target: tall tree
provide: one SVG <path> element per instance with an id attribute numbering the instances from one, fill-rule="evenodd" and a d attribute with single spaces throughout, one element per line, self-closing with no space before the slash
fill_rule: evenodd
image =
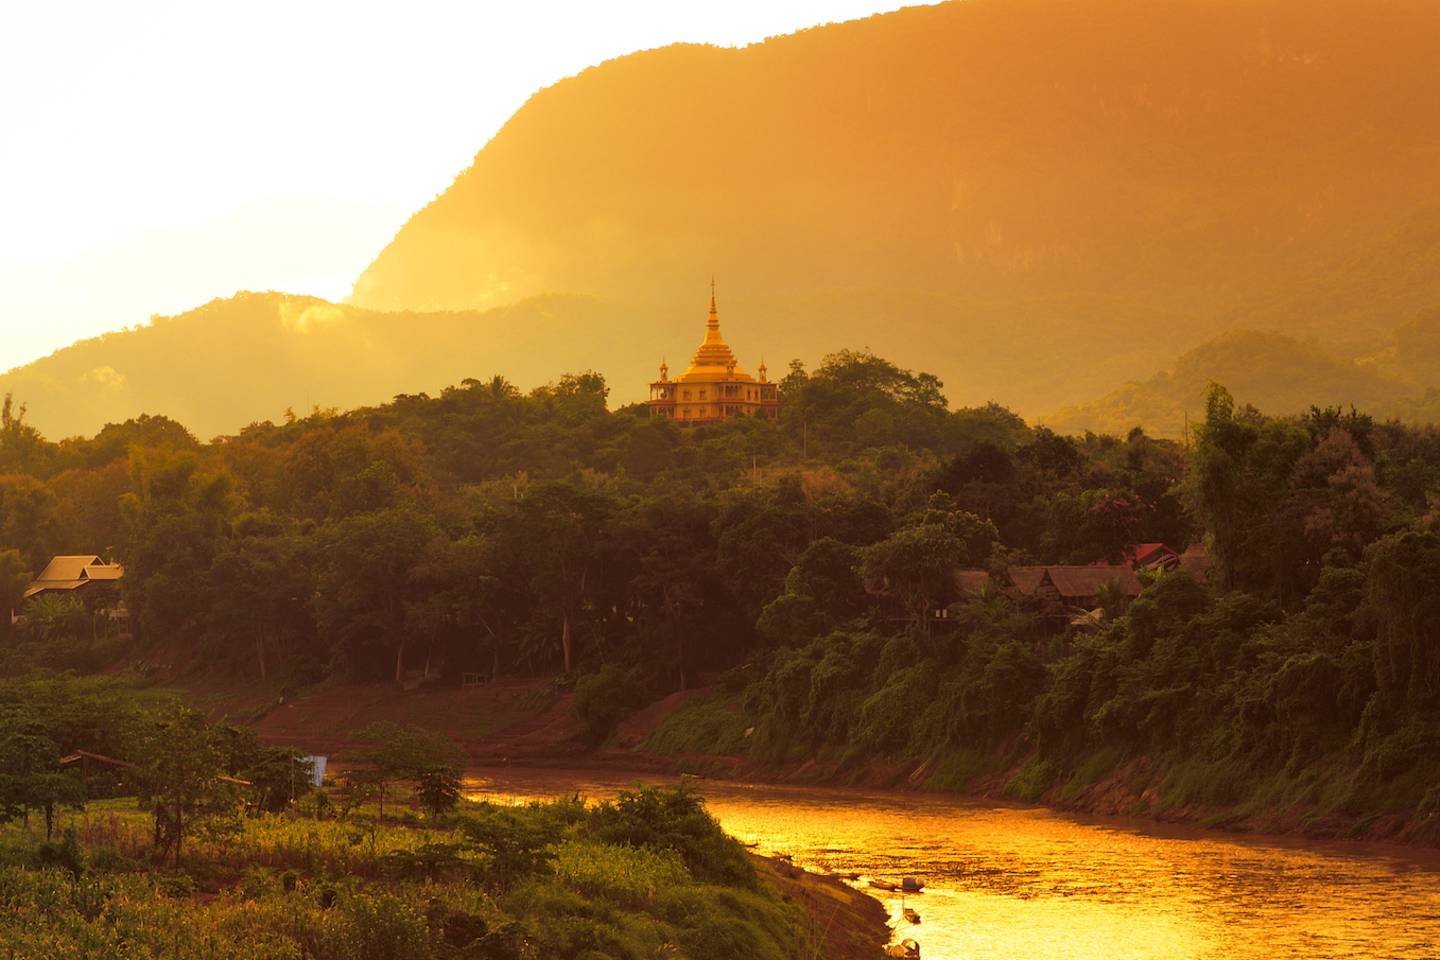
<path id="1" fill-rule="evenodd" d="M 862 571 L 868 582 L 893 594 L 914 623 L 928 631 L 931 611 L 938 605 L 948 602 L 954 591 L 954 573 L 959 568 L 984 564 L 998 538 L 994 524 L 956 508 L 953 498 L 946 494 L 938 493 L 931 497 L 925 508 L 889 537 L 864 549 L 861 554 Z"/>
<path id="2" fill-rule="evenodd" d="M 19 551 L 14 549 L 0 550 L 0 618 L 3 618 L 3 637 L 7 642 L 13 639 L 14 631 L 14 618 L 19 612 L 25 592 L 32 580 L 28 565 Z"/>
<path id="3" fill-rule="evenodd" d="M 568 483 L 550 483 L 537 486 L 518 503 L 512 516 L 507 539 L 524 555 L 543 619 L 556 626 L 564 671 L 568 674 L 574 670 L 575 630 L 589 599 L 599 539 L 612 511 L 612 504 L 600 493 Z"/>
<path id="4" fill-rule="evenodd" d="M 170 854 L 176 867 L 181 863 L 184 839 L 200 823 L 234 813 L 237 799 L 236 785 L 228 778 L 226 745 L 220 732 L 197 712 L 174 703 L 154 710 L 140 720 L 131 750 L 137 761 L 137 772 L 150 803 L 155 823 L 155 845 L 162 858 Z"/>
<path id="5" fill-rule="evenodd" d="M 419 599 L 422 591 L 412 572 L 439 531 L 430 517 L 411 508 L 395 508 L 348 517 L 330 526 L 321 536 L 320 571 L 315 599 L 318 628 L 338 658 L 357 677 L 377 674 L 382 650 L 393 656 L 393 677 L 397 683 L 404 681 L 408 632 L 405 616 L 406 602 Z"/>

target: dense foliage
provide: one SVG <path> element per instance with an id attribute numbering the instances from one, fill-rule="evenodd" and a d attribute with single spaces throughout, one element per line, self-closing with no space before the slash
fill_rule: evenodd
<path id="1" fill-rule="evenodd" d="M 997 535 L 1010 558 L 1079 559 L 1114 555 L 1133 538 L 1185 540 L 1189 530 L 1171 490 L 1183 467 L 1178 449 L 1137 434 L 1125 441 L 1062 439 L 997 407 L 950 412 L 934 377 L 909 373 L 869 354 L 840 353 L 809 374 L 796 363 L 785 380 L 786 416 L 780 423 L 748 419 L 685 431 L 633 407 L 607 413 L 605 381 L 593 373 L 569 376 L 523 396 L 502 380 L 466 382 L 435 397 L 403 395 L 387 406 L 260 424 L 204 445 L 161 416 L 109 426 L 94 438 L 46 442 L 15 414 L 0 439 L 0 546 L 13 547 L 32 573 L 58 553 L 99 553 L 125 563 L 124 589 L 137 651 L 291 685 L 339 672 L 354 678 L 397 678 L 426 667 L 432 673 L 593 670 L 609 662 L 641 666 L 655 690 L 690 684 L 698 672 L 728 669 L 775 641 L 756 625 L 776 597 L 838 575 L 831 618 L 862 612 L 865 602 L 849 552 L 874 547 L 863 562 L 922 601 L 945 563 L 985 561 Z M 4 650 L 5 668 L 88 666 L 87 650 L 35 630 Z M 922 582 L 911 584 L 899 568 L 936 549 Z M 921 517 L 937 488 L 952 495 L 945 518 Z M 52 622 L 36 608 L 33 625 Z"/>
<path id="2" fill-rule="evenodd" d="M 1216 389 L 1189 449 L 1133 431 L 1126 437 L 1063 437 L 994 406 L 950 411 L 937 381 L 864 353 L 842 352 L 808 373 L 797 362 L 783 380 L 784 417 L 681 429 L 632 407 L 608 413 L 604 380 L 580 373 L 523 396 L 499 378 L 347 413 L 319 412 L 202 444 L 162 417 L 111 426 L 94 438 L 47 443 L 12 414 L 0 445 L 0 540 L 33 569 L 50 554 L 115 545 L 133 625 L 130 653 L 141 662 L 226 672 L 288 689 L 336 674 L 363 680 L 552 671 L 577 676 L 575 709 L 592 744 L 647 699 L 724 675 L 726 698 L 691 703 L 651 743 L 664 749 L 745 751 L 762 760 L 887 758 L 912 764 L 933 782 L 958 784 L 987 767 L 1025 761 L 1011 788 L 1025 795 L 1072 788 L 1143 756 L 1169 800 L 1250 798 L 1254 791 L 1354 811 L 1430 809 L 1440 678 L 1428 586 L 1440 549 L 1431 500 L 1440 487 L 1440 433 L 1332 409 L 1268 419 Z M 1177 549 L 1204 540 L 1212 560 L 1208 579 L 1152 574 L 1139 600 L 1102 596 L 1103 618 L 1067 627 L 1004 587 L 1012 564 L 1119 562 L 1133 543 L 1164 542 Z M 83 665 L 101 640 L 39 641 L 40 627 L 64 634 L 64 616 L 31 608 L 21 636 L 3 649 L 6 670 Z M 957 590 L 955 569 L 989 569 L 996 585 L 975 595 Z"/>
<path id="3" fill-rule="evenodd" d="M 0 942 L 17 957 L 304 957 L 316 960 L 538 960 L 543 957 L 628 958 L 781 958 L 815 950 L 813 921 L 777 893 L 689 787 L 622 791 L 615 799 L 588 806 L 577 798 L 521 807 L 464 802 L 458 795 L 457 746 L 432 732 L 378 723 L 361 731 L 371 747 L 341 781 L 313 788 L 309 767 L 291 750 L 260 746 L 245 731 L 207 721 L 163 694 L 129 688 L 114 680 L 33 678 L 0 682 Z M 84 751 L 88 764 L 60 760 L 68 751 Z M 44 832 L 30 822 L 30 813 L 44 813 Z"/>
<path id="4" fill-rule="evenodd" d="M 788 642 L 772 654 L 726 710 L 725 699 L 692 704 L 651 740 L 655 748 L 682 751 L 739 743 L 772 763 L 829 755 L 840 761 L 861 756 L 905 759 L 932 783 L 960 786 L 981 772 L 1007 770 L 1008 790 L 1021 796 L 1069 798 L 1106 775 L 1119 775 L 1140 809 L 1153 805 L 1266 806 L 1360 816 L 1394 812 L 1422 824 L 1440 812 L 1440 645 L 1435 602 L 1440 543 L 1432 504 L 1440 435 L 1330 409 L 1293 419 L 1266 419 L 1216 388 L 1177 495 L 1207 531 L 1212 561 L 1207 584 L 1183 572 L 1149 574 L 1141 597 L 1103 623 L 1048 630 L 1015 598 L 997 592 L 954 604 L 943 629 L 880 630 L 873 616 L 840 623 L 802 616 L 785 619 Z M 779 601 L 789 610 L 838 609 L 822 589 L 789 588 Z M 889 542 L 926 526 L 923 514 L 903 522 Z M 926 568 L 923 556 L 907 565 L 919 576 Z"/>

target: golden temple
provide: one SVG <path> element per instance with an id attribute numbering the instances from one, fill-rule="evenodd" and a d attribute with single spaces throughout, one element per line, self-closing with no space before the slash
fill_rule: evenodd
<path id="1" fill-rule="evenodd" d="M 694 353 L 689 367 L 674 380 L 669 379 L 669 365 L 662 360 L 659 379 L 651 383 L 648 403 L 652 416 L 669 418 L 683 425 L 713 423 L 744 416 L 778 419 L 779 405 L 777 384 L 769 382 L 763 359 L 758 369 L 758 379 L 741 370 L 731 349 L 720 333 L 714 281 L 712 276 L 710 307 L 704 340 Z"/>

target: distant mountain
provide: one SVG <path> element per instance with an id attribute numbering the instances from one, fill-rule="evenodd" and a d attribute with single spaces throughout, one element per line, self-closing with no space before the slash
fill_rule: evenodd
<path id="1" fill-rule="evenodd" d="M 1141 381 L 1131 382 L 1087 403 L 1069 406 L 1038 419 L 1053 429 L 1065 433 L 1095 432 L 1121 435 L 1140 425 L 1153 435 L 1181 438 L 1187 418 L 1193 425 L 1202 415 L 1211 383 L 1223 384 L 1238 400 L 1273 415 L 1301 413 L 1313 406 L 1352 406 L 1381 418 L 1392 417 L 1407 421 L 1436 421 L 1440 416 L 1440 310 L 1405 323 L 1386 344 L 1363 354 L 1272 333 L 1234 330 L 1185 353 L 1170 368 Z"/>
<path id="2" fill-rule="evenodd" d="M 723 317 L 748 329 L 731 339 L 745 364 L 867 345 L 905 365 L 939 372 L 954 402 L 1000 401 L 1034 414 L 1104 392 L 1231 328 L 1267 329 L 1324 343 L 1383 335 L 1440 299 L 1440 87 L 1440 3 L 1420 0 L 967 0 L 814 29 L 737 50 L 680 45 L 619 58 L 535 94 L 439 198 L 417 213 L 355 284 L 352 302 L 375 309 L 476 309 L 555 292 L 581 293 L 629 305 L 619 324 L 583 321 L 562 332 L 567 345 L 628 345 L 609 375 L 619 397 L 636 399 L 661 355 L 687 355 L 711 270 L 719 274 Z"/>
<path id="3" fill-rule="evenodd" d="M 302 415 L 315 406 L 344 408 L 383 401 L 399 393 L 430 392 L 468 377 L 486 379 L 500 373 L 524 388 L 544 383 L 564 372 L 611 366 L 624 345 L 616 341 L 609 350 L 574 343 L 569 334 L 579 324 L 618 325 L 624 318 L 621 308 L 585 297 L 542 297 L 486 312 L 384 313 L 279 293 L 244 293 L 174 317 L 157 317 L 149 324 L 78 343 L 0 377 L 0 388 L 29 405 L 27 420 L 51 438 L 96 431 L 101 425 L 147 412 L 169 415 L 206 439 L 263 419 L 280 420 L 287 407 Z"/>
<path id="4" fill-rule="evenodd" d="M 1181 437 L 1186 416 L 1194 420 L 1202 414 L 1211 382 L 1225 385 L 1238 400 L 1273 414 L 1299 413 L 1313 404 L 1353 403 L 1366 411 L 1401 400 L 1406 392 L 1403 386 L 1349 360 L 1331 354 L 1313 342 L 1303 342 L 1279 334 L 1242 331 L 1224 335 L 1183 354 L 1170 370 L 1160 372 L 1145 380 L 1129 383 L 1093 401 L 1065 408 L 1041 420 L 1059 432 L 1077 433 L 1087 431 L 1122 435 L 1139 424 L 1158 436 Z"/>

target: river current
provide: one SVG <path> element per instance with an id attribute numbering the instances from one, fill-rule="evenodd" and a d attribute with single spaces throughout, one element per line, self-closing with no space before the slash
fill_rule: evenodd
<path id="1" fill-rule="evenodd" d="M 1162 827 L 1144 821 L 1077 818 L 1042 809 L 911 793 L 744 784 L 699 779 L 694 784 L 724 828 L 762 853 L 784 853 L 810 871 L 862 874 L 856 884 L 886 903 L 897 935 L 918 939 L 926 960 L 1207 960 L 1303 958 L 1440 958 L 1440 857 L 1430 851 L 1363 843 L 1322 844 Z M 470 797 L 510 803 L 577 792 L 598 800 L 634 784 L 634 777 L 512 769 L 480 772 L 465 784 Z M 869 887 L 870 878 L 897 881 L 906 874 L 925 879 L 924 893 L 905 897 Z M 920 914 L 918 925 L 901 917 L 906 905 Z M 646 777 L 646 782 L 673 782 L 673 778 Z"/>

